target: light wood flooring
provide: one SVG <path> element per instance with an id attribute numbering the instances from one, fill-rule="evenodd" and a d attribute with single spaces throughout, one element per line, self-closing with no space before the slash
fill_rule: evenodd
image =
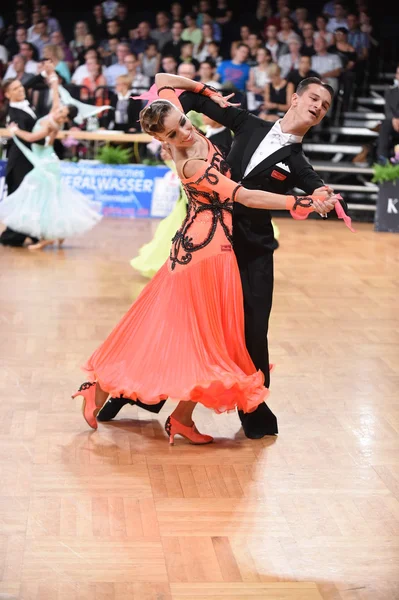
<path id="1" fill-rule="evenodd" d="M 245 439 L 235 414 L 217 416 L 199 408 L 196 415 L 199 428 L 217 437 L 215 445 L 192 447 L 181 438 L 170 448 L 162 426 L 171 408 L 167 403 L 158 417 L 127 405 L 115 421 L 90 431 L 81 417 L 80 403 L 69 398 L 83 380 L 79 367 L 104 338 L 146 283 L 128 264 L 141 244 L 151 238 L 156 221 L 105 220 L 84 239 L 67 240 L 65 250 L 48 249 L 34 254 L 22 249 L 0 248 L 0 600 L 393 600 L 399 597 L 399 235 L 373 233 L 371 225 L 357 225 L 357 235 L 352 234 L 339 222 L 280 220 L 281 246 L 276 255 L 276 287 L 270 335 L 272 361 L 278 365 L 272 377 L 270 404 L 279 418 L 280 436 L 256 441 Z"/>

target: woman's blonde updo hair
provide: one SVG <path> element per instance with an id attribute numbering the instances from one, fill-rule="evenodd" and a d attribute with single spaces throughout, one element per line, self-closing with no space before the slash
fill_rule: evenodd
<path id="1" fill-rule="evenodd" d="M 163 132 L 164 130 L 164 121 L 166 117 L 175 106 L 167 100 L 160 99 L 154 101 L 143 109 L 140 113 L 140 121 L 142 130 L 150 135 Z"/>

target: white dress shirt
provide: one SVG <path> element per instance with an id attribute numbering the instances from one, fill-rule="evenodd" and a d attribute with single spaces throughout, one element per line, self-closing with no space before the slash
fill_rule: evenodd
<path id="1" fill-rule="evenodd" d="M 205 137 L 209 138 L 212 136 L 222 132 L 227 128 L 223 126 L 216 128 L 212 128 L 211 126 L 207 126 Z"/>
<path id="2" fill-rule="evenodd" d="M 244 174 L 244 178 L 259 164 L 269 156 L 277 151 L 281 148 L 291 144 L 302 142 L 303 137 L 287 133 L 282 132 L 280 124 L 280 119 L 273 126 L 261 142 L 253 154 L 248 164 Z"/>

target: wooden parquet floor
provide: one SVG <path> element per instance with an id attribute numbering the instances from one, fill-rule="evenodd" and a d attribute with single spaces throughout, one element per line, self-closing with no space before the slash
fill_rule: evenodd
<path id="1" fill-rule="evenodd" d="M 217 437 L 215 445 L 194 448 L 181 439 L 170 449 L 163 428 L 170 404 L 157 416 L 127 405 L 114 422 L 100 425 L 97 432 L 90 432 L 82 418 L 79 403 L 69 398 L 83 379 L 79 366 L 108 333 L 145 284 L 127 262 L 156 227 L 154 222 L 105 220 L 85 239 L 67 241 L 64 251 L 48 249 L 36 255 L 21 249 L 0 248 L 0 600 L 392 600 L 399 599 L 399 236 L 374 233 L 370 225 L 358 225 L 356 236 L 336 222 L 311 221 L 302 223 L 281 219 L 281 246 L 276 255 L 276 289 L 270 336 L 272 361 L 278 365 L 273 375 L 270 403 L 279 418 L 280 436 L 251 442 L 242 435 L 236 414 L 217 416 L 199 408 L 196 417 L 199 427 Z"/>

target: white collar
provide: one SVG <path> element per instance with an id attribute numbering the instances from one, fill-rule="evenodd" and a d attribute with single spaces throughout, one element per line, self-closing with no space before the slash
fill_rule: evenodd
<path id="1" fill-rule="evenodd" d="M 120 93 L 117 94 L 118 98 L 118 100 L 126 100 L 130 98 L 132 92 L 131 90 L 127 90 L 129 91 L 124 95 Z"/>
<path id="2" fill-rule="evenodd" d="M 280 122 L 281 124 L 281 119 L 279 119 L 279 120 L 275 122 L 269 133 L 274 135 L 278 135 L 281 140 L 286 143 L 302 143 L 303 137 L 304 136 L 293 135 L 295 134 L 286 133 L 282 132 Z"/>
<path id="3" fill-rule="evenodd" d="M 27 113 L 36 118 L 36 115 L 34 111 L 33 107 L 30 106 L 29 102 L 26 98 L 25 100 L 16 102 L 10 102 L 9 105 L 10 107 L 15 108 L 22 110 Z"/>
<path id="4" fill-rule="evenodd" d="M 206 132 L 206 137 L 208 138 L 213 135 L 215 135 L 225 130 L 227 128 L 223 126 L 218 128 L 213 128 L 210 126 L 208 126 Z"/>

